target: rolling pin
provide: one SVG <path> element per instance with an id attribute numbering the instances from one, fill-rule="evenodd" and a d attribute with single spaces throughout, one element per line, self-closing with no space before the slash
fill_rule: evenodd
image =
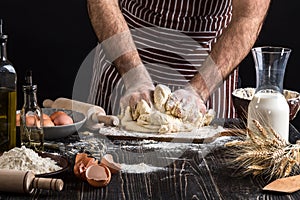
<path id="1" fill-rule="evenodd" d="M 72 110 L 83 113 L 87 118 L 87 127 L 90 128 L 95 129 L 100 126 L 101 122 L 102 123 L 109 126 L 118 126 L 119 124 L 119 118 L 116 116 L 110 115 L 106 115 L 106 113 L 102 107 L 74 100 L 73 100 L 66 98 L 61 97 L 59 98 L 58 98 L 54 101 L 47 99 L 43 101 L 43 107 L 54 108 L 67 109 Z"/>
<path id="2" fill-rule="evenodd" d="M 43 178 L 35 177 L 35 174 L 31 171 L 9 170 L 11 169 L 1 169 L 0 172 L 0 191 L 7 192 L 28 193 L 30 193 L 29 194 L 33 192 L 35 188 L 38 189 L 45 189 L 50 190 L 61 191 L 63 188 L 64 183 L 63 180 L 59 179 L 49 178 Z"/>

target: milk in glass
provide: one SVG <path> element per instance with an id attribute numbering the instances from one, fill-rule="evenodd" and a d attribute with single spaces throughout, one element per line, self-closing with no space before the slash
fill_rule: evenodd
<path id="1" fill-rule="evenodd" d="M 258 131 L 254 124 L 253 120 L 257 121 L 266 128 L 271 128 L 278 134 L 288 143 L 289 141 L 289 107 L 287 102 L 283 94 L 283 82 L 286 65 L 291 51 L 292 50 L 288 48 L 278 47 L 267 46 L 261 47 L 252 48 L 252 54 L 254 59 L 256 72 L 256 88 L 254 96 L 250 103 L 248 107 L 248 111 L 247 124 L 248 129 L 252 131 Z"/>

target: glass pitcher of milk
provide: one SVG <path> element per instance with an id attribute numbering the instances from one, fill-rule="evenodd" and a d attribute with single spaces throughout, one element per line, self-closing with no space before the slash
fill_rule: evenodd
<path id="1" fill-rule="evenodd" d="M 247 127 L 251 130 L 257 130 L 254 126 L 253 119 L 257 120 L 259 123 L 265 127 L 270 127 L 278 134 L 289 143 L 289 107 L 287 102 L 283 94 L 283 83 L 286 66 L 289 56 L 292 50 L 288 48 L 278 47 L 266 46 L 264 47 L 256 47 L 251 50 L 254 60 L 256 72 L 256 90 L 253 98 L 250 103 L 248 107 L 248 112 Z"/>

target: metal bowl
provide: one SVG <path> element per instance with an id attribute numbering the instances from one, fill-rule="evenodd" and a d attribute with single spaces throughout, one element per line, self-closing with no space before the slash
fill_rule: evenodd
<path id="1" fill-rule="evenodd" d="M 44 139 L 47 140 L 52 140 L 56 139 L 63 138 L 77 132 L 84 124 L 86 121 L 86 116 L 82 113 L 70 110 L 53 108 L 42 108 L 43 113 L 44 113 L 50 116 L 53 112 L 58 111 L 63 111 L 67 114 L 73 119 L 74 123 L 69 125 L 60 125 L 49 127 L 44 127 Z"/>
<path id="2" fill-rule="evenodd" d="M 49 116 L 53 113 L 57 111 L 62 111 L 69 115 L 73 120 L 74 123 L 69 125 L 61 125 L 44 127 L 44 139 L 47 140 L 53 140 L 63 138 L 73 134 L 77 132 L 85 123 L 87 118 L 86 117 L 83 113 L 77 112 L 72 110 L 53 108 L 42 108 L 43 113 L 49 115 Z M 17 125 L 17 129 L 19 132 L 19 125 Z M 17 113 L 21 112 L 18 109 Z"/>
<path id="3" fill-rule="evenodd" d="M 232 94 L 232 98 L 234 107 L 238 117 L 242 119 L 242 120 L 246 122 L 247 118 L 247 114 L 248 106 L 255 92 L 255 88 L 247 87 L 249 88 L 239 88 L 233 91 Z M 290 121 L 294 119 L 297 115 L 298 112 L 300 108 L 300 95 L 298 92 L 290 90 L 285 89 L 284 88 L 283 93 L 286 99 L 290 109 L 290 115 L 289 117 Z"/>

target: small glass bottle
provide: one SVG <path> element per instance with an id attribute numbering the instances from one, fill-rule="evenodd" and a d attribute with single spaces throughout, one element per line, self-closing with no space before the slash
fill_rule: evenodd
<path id="1" fill-rule="evenodd" d="M 0 18 L 0 78 L 0 152 L 8 150 L 15 147 L 17 138 L 16 135 L 16 115 L 17 99 L 16 95 L 17 81 L 17 75 L 15 70 L 11 62 L 7 58 L 6 45 L 8 36 L 2 33 L 2 21 Z"/>
<path id="2" fill-rule="evenodd" d="M 285 71 L 287 63 L 291 51 L 292 50 L 288 48 L 265 46 L 267 47 L 257 47 L 252 49 L 252 54 L 254 59 L 256 71 L 256 90 L 253 98 L 250 103 L 248 107 L 248 120 L 247 118 L 248 128 L 252 131 L 256 129 L 253 120 L 257 120 L 259 123 L 265 127 L 271 128 L 278 134 L 289 144 L 289 107 L 287 102 L 283 94 L 283 83 Z"/>
<path id="3" fill-rule="evenodd" d="M 22 108 L 20 116 L 21 116 L 20 125 L 21 145 L 35 150 L 36 151 L 43 151 L 44 149 L 44 142 L 43 119 L 43 113 L 37 102 L 37 98 L 36 94 L 37 90 L 37 85 L 32 85 L 32 75 L 31 71 L 28 71 L 26 77 L 26 85 L 23 86 L 24 98 L 24 104 Z"/>

